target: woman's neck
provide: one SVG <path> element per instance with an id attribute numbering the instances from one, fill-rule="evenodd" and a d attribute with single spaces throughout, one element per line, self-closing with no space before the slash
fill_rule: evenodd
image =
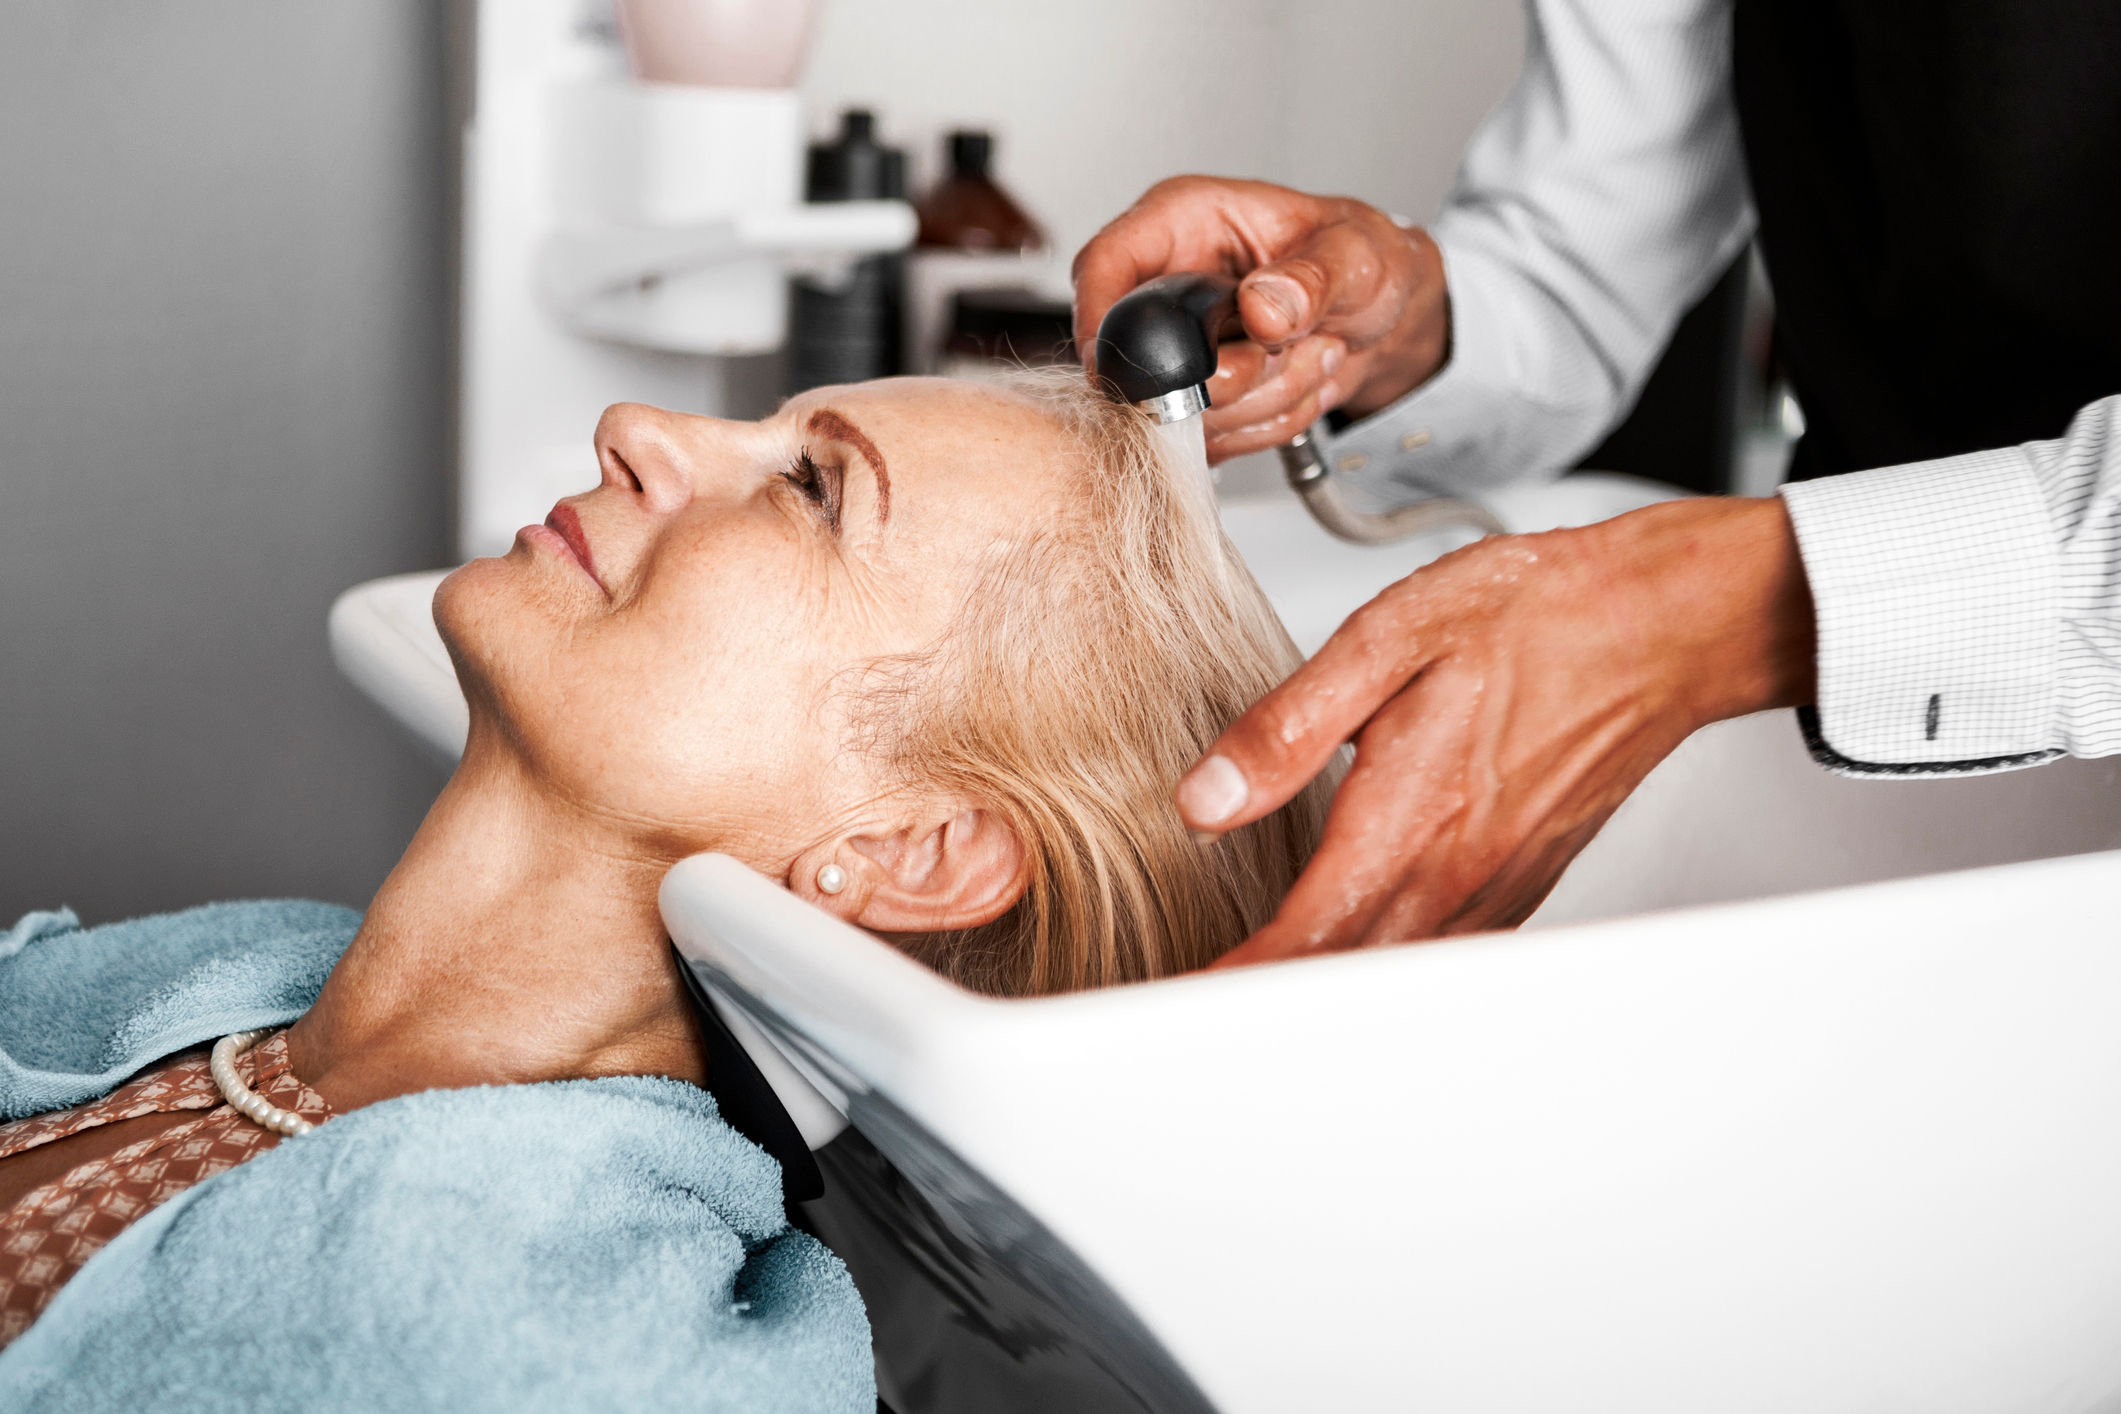
<path id="1" fill-rule="evenodd" d="M 293 1071 L 340 1111 L 418 1090 L 623 1074 L 657 1074 L 704 1081 L 699 1033 L 656 909 L 656 889 L 669 862 L 632 846 L 618 827 L 542 793 L 505 748 L 476 740 L 368 910 L 360 928 L 309 1012 L 292 1027 L 289 1040 Z"/>

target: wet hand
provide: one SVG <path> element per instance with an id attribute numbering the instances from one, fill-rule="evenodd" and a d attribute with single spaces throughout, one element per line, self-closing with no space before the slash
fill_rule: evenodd
<path id="1" fill-rule="evenodd" d="M 1175 797 L 1189 827 L 1213 834 L 1278 809 L 1352 740 L 1356 759 L 1335 799 L 1320 848 L 1270 924 L 1215 965 L 1235 965 L 1518 924 L 1539 905 L 1568 864 L 1645 775 L 1691 731 L 1714 720 L 1812 699 L 1813 629 L 1810 595 L 1781 501 L 1696 499 L 1652 507 L 1589 528 L 1483 540 L 1420 570 L 1357 612 L 1303 668 L 1234 723 L 1180 783 Z"/>
<path id="2" fill-rule="evenodd" d="M 1089 355 L 1098 325 L 1113 302 L 1145 281 L 1170 272 L 1213 271 L 1241 277 L 1237 300 L 1247 339 L 1224 344 L 1203 425 L 1212 462 L 1280 445 L 1331 409 L 1361 415 L 1381 408 L 1429 378 L 1449 352 L 1449 309 L 1440 252 L 1424 231 L 1403 229 L 1381 212 L 1358 201 L 1310 195 L 1267 183 L 1189 176 L 1160 182 L 1088 243 L 1074 260 L 1077 347 Z"/>

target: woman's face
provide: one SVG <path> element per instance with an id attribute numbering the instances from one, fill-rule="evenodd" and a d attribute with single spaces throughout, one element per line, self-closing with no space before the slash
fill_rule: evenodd
<path id="1" fill-rule="evenodd" d="M 525 527 L 506 556 L 472 562 L 447 579 L 436 599 L 436 617 L 473 705 L 473 751 L 500 744 L 546 789 L 673 857 L 712 846 L 777 873 L 802 849 L 853 823 L 891 788 L 854 746 L 853 713 L 865 664 L 932 646 L 988 563 L 1064 513 L 1072 460 L 1062 430 L 1032 403 L 1006 392 L 945 380 L 905 379 L 814 390 L 760 423 L 737 423 L 622 404 L 607 411 L 595 432 L 602 484 L 559 503 L 544 525 Z"/>

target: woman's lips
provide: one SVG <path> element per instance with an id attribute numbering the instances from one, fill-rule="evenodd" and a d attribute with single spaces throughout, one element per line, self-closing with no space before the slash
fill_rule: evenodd
<path id="1" fill-rule="evenodd" d="M 544 526 L 555 534 L 571 557 L 588 577 L 609 595 L 596 571 L 590 546 L 577 514 L 573 507 L 563 502 L 556 505 L 546 518 Z"/>

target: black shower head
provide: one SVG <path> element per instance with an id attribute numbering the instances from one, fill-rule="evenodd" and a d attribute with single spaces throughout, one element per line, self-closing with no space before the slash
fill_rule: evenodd
<path id="1" fill-rule="evenodd" d="M 1157 403 L 1173 395 L 1198 391 L 1196 412 L 1207 405 L 1206 386 L 1217 364 L 1217 347 L 1224 336 L 1240 332 L 1236 306 L 1237 280 L 1224 274 L 1186 273 L 1159 277 L 1136 288 L 1114 304 L 1100 322 L 1095 345 L 1095 369 L 1115 398 L 1131 403 Z"/>

